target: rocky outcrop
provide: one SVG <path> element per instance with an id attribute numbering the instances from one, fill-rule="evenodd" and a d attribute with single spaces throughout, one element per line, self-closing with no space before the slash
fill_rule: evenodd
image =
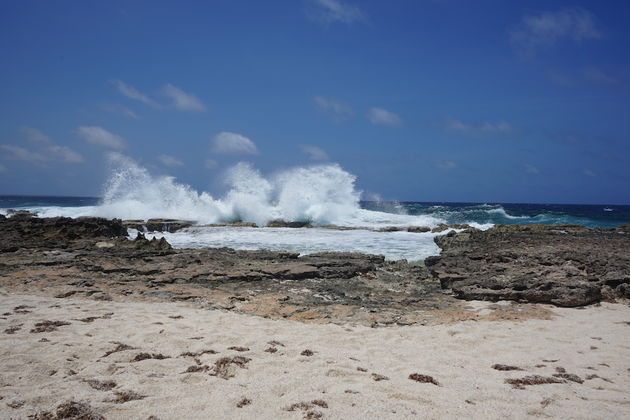
<path id="1" fill-rule="evenodd" d="M 144 231 L 151 232 L 168 232 L 172 233 L 185 228 L 193 226 L 194 223 L 190 221 L 171 219 L 150 219 L 146 221 L 140 220 L 127 220 L 123 221 L 123 225 L 128 228 L 132 228 L 144 232 Z"/>
<path id="2" fill-rule="evenodd" d="M 301 221 L 287 221 L 280 219 L 276 219 L 268 222 L 266 227 L 283 228 L 297 228 L 312 227 L 309 222 Z"/>
<path id="3" fill-rule="evenodd" d="M 432 279 L 425 267 L 410 265 L 404 261 L 386 262 L 383 256 L 352 253 L 321 253 L 302 256 L 295 252 L 239 251 L 228 249 L 172 249 L 164 239 L 147 240 L 140 232 L 134 240 L 128 240 L 126 229 L 119 220 L 108 221 L 103 219 L 45 219 L 29 218 L 28 222 L 8 219 L 1 220 L 3 231 L 10 233 L 15 249 L 2 255 L 0 266 L 0 287 L 19 293 L 41 293 L 61 298 L 76 297 L 105 300 L 117 299 L 187 301 L 205 308 L 225 309 L 275 318 L 284 318 L 315 322 L 355 322 L 367 325 L 413 324 L 435 319 L 437 311 L 459 305 L 457 301 L 441 290 L 439 282 Z M 53 238 L 45 247 L 46 238 Z"/>
<path id="4" fill-rule="evenodd" d="M 443 288 L 450 289 L 456 297 L 464 299 L 499 300 L 503 299 L 530 302 L 550 303 L 562 306 L 579 306 L 597 302 L 603 298 L 630 297 L 630 235 L 591 230 L 581 226 L 517 225 L 498 225 L 486 231 L 467 229 L 459 233 L 451 232 L 434 240 L 442 250 L 441 256 L 426 258 L 425 264 L 435 278 L 439 280 Z"/>
<path id="5" fill-rule="evenodd" d="M 118 219 L 109 220 L 104 218 L 82 217 L 75 219 L 63 217 L 47 218 L 38 218 L 28 214 L 18 213 L 8 218 L 0 218 L 0 252 L 13 252 L 21 248 L 41 248 L 68 247 L 70 242 L 85 239 L 92 240 L 100 238 L 110 238 L 123 237 L 127 236 L 127 230 Z"/>

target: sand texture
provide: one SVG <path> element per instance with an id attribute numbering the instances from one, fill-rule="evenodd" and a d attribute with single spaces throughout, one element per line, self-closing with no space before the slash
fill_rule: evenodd
<path id="1" fill-rule="evenodd" d="M 82 418 L 186 419 L 415 418 L 541 418 L 610 419 L 630 418 L 630 309 L 627 305 L 606 303 L 581 309 L 544 306 L 550 319 L 483 321 L 463 321 L 442 325 L 371 328 L 360 325 L 308 324 L 287 320 L 275 320 L 218 310 L 206 310 L 169 302 L 112 302 L 2 293 L 0 297 L 0 418 L 58 418 L 84 409 L 89 414 Z M 472 301 L 469 306 L 484 317 L 512 303 L 491 304 Z M 83 402 L 83 406 L 62 405 L 69 401 Z"/>

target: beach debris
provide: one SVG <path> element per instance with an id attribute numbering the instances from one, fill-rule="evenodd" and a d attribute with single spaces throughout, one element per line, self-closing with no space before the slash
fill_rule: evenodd
<path id="1" fill-rule="evenodd" d="M 5 329 L 4 332 L 7 334 L 14 334 L 18 331 L 22 329 L 21 328 L 23 324 L 19 324 L 17 325 L 11 326 Z"/>
<path id="2" fill-rule="evenodd" d="M 495 364 L 491 366 L 493 369 L 501 371 L 523 371 L 524 369 L 515 366 L 500 364 Z"/>
<path id="3" fill-rule="evenodd" d="M 286 346 L 282 343 L 278 341 L 274 340 L 273 340 L 266 343 L 272 346 L 279 346 L 284 347 Z"/>
<path id="4" fill-rule="evenodd" d="M 101 319 L 101 317 L 93 316 L 89 316 L 91 317 L 88 317 L 80 319 L 72 319 L 74 320 L 86 323 L 91 323 L 95 320 L 97 319 Z"/>
<path id="5" fill-rule="evenodd" d="M 89 379 L 84 381 L 92 388 L 96 390 L 107 391 L 111 390 L 117 386 L 116 382 L 112 380 L 108 380 L 102 381 L 93 379 Z"/>
<path id="6" fill-rule="evenodd" d="M 24 402 L 26 401 L 22 400 L 15 399 L 11 401 L 6 403 L 7 406 L 14 409 L 17 409 L 21 407 L 26 403 Z"/>
<path id="7" fill-rule="evenodd" d="M 553 377 L 547 377 L 539 375 L 531 375 L 521 378 L 509 379 L 505 379 L 505 383 L 512 385 L 515 389 L 525 389 L 524 386 L 529 386 L 547 384 L 554 384 L 565 383 L 565 381 L 561 379 Z"/>
<path id="8" fill-rule="evenodd" d="M 558 378 L 560 378 L 564 379 L 581 384 L 585 381 L 577 375 L 569 373 L 567 373 L 563 368 L 562 371 L 558 371 L 558 373 L 551 375 Z"/>
<path id="9" fill-rule="evenodd" d="M 585 377 L 586 380 L 599 379 L 609 383 L 615 383 L 611 380 L 606 378 L 601 377 L 598 375 L 594 374 L 590 374 Z"/>
<path id="10" fill-rule="evenodd" d="M 134 358 L 129 361 L 132 362 L 137 362 L 149 359 L 152 359 L 161 360 L 170 358 L 170 356 L 166 356 L 160 353 L 147 353 L 144 352 L 137 354 Z"/>
<path id="11" fill-rule="evenodd" d="M 247 405 L 250 405 L 252 401 L 249 399 L 245 397 L 244 397 L 235 405 L 239 408 L 241 408 Z"/>
<path id="12" fill-rule="evenodd" d="M 136 348 L 120 342 L 112 342 L 112 344 L 117 344 L 117 347 L 112 350 L 106 352 L 102 357 L 106 357 L 114 353 L 123 351 L 136 349 Z"/>
<path id="13" fill-rule="evenodd" d="M 242 368 L 244 368 L 247 363 L 251 361 L 251 359 L 241 356 L 237 356 L 233 357 L 224 357 L 217 360 L 212 368 L 213 373 L 209 374 L 212 376 L 216 376 L 226 380 L 230 378 L 235 376 L 235 366 Z"/>
<path id="14" fill-rule="evenodd" d="M 411 373 L 408 378 L 411 380 L 418 382 L 425 383 L 430 383 L 437 386 L 440 386 L 439 382 L 432 377 L 432 376 L 421 374 L 415 373 Z"/>
<path id="15" fill-rule="evenodd" d="M 198 357 L 205 354 L 215 354 L 219 353 L 214 350 L 210 349 L 205 349 L 207 350 L 201 350 L 197 352 L 194 352 L 188 351 L 180 354 L 180 357 Z"/>
<path id="16" fill-rule="evenodd" d="M 263 351 L 270 353 L 276 353 L 278 351 L 277 348 L 273 347 L 270 347 L 266 349 Z"/>
<path id="17" fill-rule="evenodd" d="M 547 406 L 553 402 L 553 399 L 549 398 L 544 398 L 540 403 L 543 408 L 547 407 Z"/>
<path id="18" fill-rule="evenodd" d="M 175 315 L 173 316 L 168 316 L 169 318 L 174 319 L 183 319 L 184 317 L 180 315 Z"/>
<path id="19" fill-rule="evenodd" d="M 371 376 L 374 381 L 380 381 L 389 380 L 389 377 L 380 374 L 374 373 L 373 372 Z"/>
<path id="20" fill-rule="evenodd" d="M 54 321 L 47 320 L 40 322 L 36 323 L 34 327 L 30 332 L 35 333 L 52 332 L 57 330 L 61 326 L 70 325 L 70 322 L 60 321 Z"/>
<path id="21" fill-rule="evenodd" d="M 112 399 L 105 400 L 105 402 L 112 402 L 117 404 L 121 404 L 127 402 L 135 400 L 140 400 L 146 398 L 146 396 L 130 390 L 124 390 L 122 391 L 115 391 L 116 398 Z"/>
<path id="22" fill-rule="evenodd" d="M 295 403 L 285 408 L 286 411 L 301 411 L 305 412 L 303 418 L 308 419 L 318 419 L 323 417 L 323 412 L 316 410 L 312 410 L 316 407 L 324 408 L 328 408 L 328 404 L 324 401 L 320 399 L 317 399 L 310 402 L 303 402 Z"/>
<path id="23" fill-rule="evenodd" d="M 358 367 L 357 366 L 356 370 L 362 372 L 367 372 L 368 370 L 366 368 Z"/>
<path id="24" fill-rule="evenodd" d="M 57 407 L 54 413 L 47 411 L 42 411 L 28 417 L 35 420 L 59 420 L 63 419 L 92 420 L 105 420 L 104 416 L 94 410 L 87 402 L 75 401 L 67 401 L 57 406 Z"/>
<path id="25" fill-rule="evenodd" d="M 305 356 L 309 357 L 314 355 L 314 352 L 312 350 L 306 349 L 299 353 L 303 356 Z"/>
<path id="26" fill-rule="evenodd" d="M 250 350 L 249 348 L 245 347 L 236 346 L 235 346 L 228 347 L 228 350 L 231 350 L 241 352 L 245 352 Z"/>
<path id="27" fill-rule="evenodd" d="M 205 365 L 203 365 L 197 364 L 199 365 L 194 365 L 190 366 L 183 372 L 181 373 L 195 373 L 208 371 L 210 369 L 209 366 Z"/>

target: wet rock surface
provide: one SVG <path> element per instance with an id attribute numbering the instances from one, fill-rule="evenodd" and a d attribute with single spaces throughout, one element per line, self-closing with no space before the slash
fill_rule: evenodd
<path id="1" fill-rule="evenodd" d="M 148 241 L 141 233 L 133 240 L 126 239 L 127 232 L 121 221 L 92 218 L 74 219 L 39 219 L 30 217 L 25 221 L 6 218 L 0 221 L 3 232 L 10 232 L 11 241 L 4 241 L 0 268 L 0 286 L 18 292 L 45 294 L 59 298 L 78 297 L 103 300 L 185 301 L 201 307 L 224 309 L 275 318 L 286 318 L 310 322 L 357 322 L 367 325 L 409 324 L 430 322 L 443 311 L 459 307 L 459 302 L 441 290 L 439 282 L 432 279 L 425 267 L 408 264 L 404 261 L 392 262 L 381 256 L 350 253 L 320 253 L 300 257 L 295 252 L 241 251 L 229 249 L 172 249 L 164 239 Z"/>
<path id="2" fill-rule="evenodd" d="M 621 229 L 613 230 L 591 230 L 581 226 L 515 225 L 498 225 L 486 231 L 467 229 L 459 233 L 451 232 L 434 240 L 442 250 L 441 256 L 429 257 L 425 262 L 427 267 L 445 289 L 451 289 L 455 297 L 471 300 L 511 300 L 538 303 L 550 303 L 561 306 L 581 306 L 604 300 L 630 297 L 630 236 Z"/>
<path id="3" fill-rule="evenodd" d="M 108 238 L 123 237 L 127 236 L 127 230 L 118 219 L 109 220 L 102 218 L 82 217 L 74 219 L 65 217 L 47 218 L 38 218 L 27 212 L 17 212 L 8 218 L 0 215 L 0 253 L 13 252 L 21 248 L 65 248 L 72 242 L 79 240 L 89 240 L 97 238 Z M 73 246 L 79 246 L 75 242 Z"/>

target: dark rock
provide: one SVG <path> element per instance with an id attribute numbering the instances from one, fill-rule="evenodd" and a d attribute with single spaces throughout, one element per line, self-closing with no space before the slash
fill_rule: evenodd
<path id="1" fill-rule="evenodd" d="M 467 229 L 462 232 L 435 237 L 435 242 L 443 251 L 439 257 L 429 257 L 424 263 L 445 290 L 451 288 L 454 296 L 464 299 L 497 300 L 513 300 L 527 302 L 551 303 L 561 306 L 579 306 L 597 302 L 604 297 L 625 295 L 630 281 L 630 240 L 628 236 L 609 232 L 593 231 L 581 226 L 565 225 L 498 225 L 486 231 Z"/>
<path id="2" fill-rule="evenodd" d="M 407 229 L 408 232 L 421 233 L 430 232 L 431 230 L 431 228 L 424 226 L 409 226 Z"/>
<path id="3" fill-rule="evenodd" d="M 630 224 L 625 224 L 618 226 L 616 229 L 616 231 L 626 233 L 630 233 Z"/>
<path id="4" fill-rule="evenodd" d="M 388 226 L 386 227 L 385 227 L 378 229 L 378 232 L 392 232 L 403 231 L 404 229 L 405 228 L 394 226 Z"/>
<path id="5" fill-rule="evenodd" d="M 276 220 L 272 220 L 267 223 L 267 227 L 272 227 L 276 228 L 280 227 L 289 228 L 296 228 L 311 227 L 311 224 L 309 222 L 301 221 L 292 221 L 288 222 L 281 219 L 274 219 Z"/>
<path id="6" fill-rule="evenodd" d="M 2 234 L 0 238 L 0 252 L 6 252 L 18 248 L 52 248 L 68 246 L 68 242 L 87 239 L 125 237 L 128 232 L 119 219 L 108 220 L 103 218 L 83 217 L 75 219 L 63 217 L 47 218 L 37 218 L 30 215 L 25 216 L 17 215 L 9 218 L 0 219 L 0 230 Z"/>
<path id="7" fill-rule="evenodd" d="M 434 233 L 439 233 L 449 229 L 449 226 L 445 224 L 439 224 L 439 225 L 432 229 L 431 232 Z"/>
<path id="8" fill-rule="evenodd" d="M 191 227 L 194 223 L 190 221 L 179 220 L 175 219 L 150 219 L 145 222 L 141 220 L 125 220 L 123 223 L 125 227 L 136 229 L 140 231 L 157 232 L 168 232 L 172 233 L 185 228 Z"/>

